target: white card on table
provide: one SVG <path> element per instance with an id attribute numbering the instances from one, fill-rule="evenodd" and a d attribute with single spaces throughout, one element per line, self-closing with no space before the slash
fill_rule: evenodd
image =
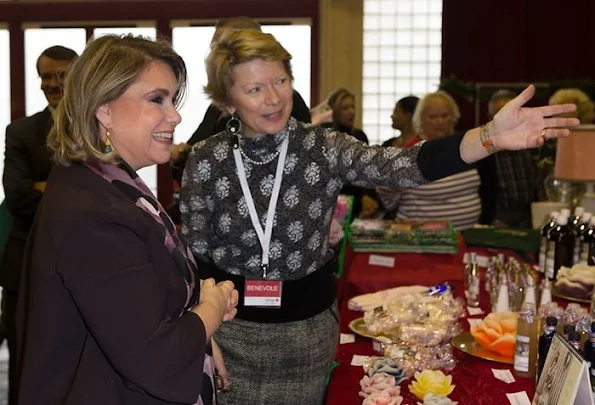
<path id="1" fill-rule="evenodd" d="M 363 366 L 364 363 L 367 359 L 368 361 L 369 356 L 357 355 L 353 355 L 353 357 L 351 363 L 352 366 Z"/>
<path id="2" fill-rule="evenodd" d="M 510 370 L 506 369 L 492 369 L 492 374 L 493 372 L 494 377 L 504 382 L 509 384 L 514 382 L 516 381 Z"/>
<path id="3" fill-rule="evenodd" d="M 371 265 L 375 265 L 385 267 L 393 268 L 395 264 L 395 258 L 393 257 L 384 256 L 372 254 L 369 257 L 369 264 Z"/>
<path id="4" fill-rule="evenodd" d="M 531 403 L 527 394 L 524 390 L 521 392 L 506 394 L 506 395 L 511 405 L 531 405 Z M 551 404 L 554 405 L 554 403 Z"/>
<path id="5" fill-rule="evenodd" d="M 340 344 L 344 344 L 353 343 L 355 342 L 355 335 L 353 334 L 347 334 L 341 333 L 340 336 Z"/>
<path id="6" fill-rule="evenodd" d="M 481 308 L 477 307 L 478 308 L 470 307 L 468 305 L 467 310 L 470 316 L 474 316 L 484 314 L 484 312 Z"/>

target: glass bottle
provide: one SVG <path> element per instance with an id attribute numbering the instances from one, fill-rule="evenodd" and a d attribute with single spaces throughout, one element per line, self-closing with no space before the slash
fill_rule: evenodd
<path id="1" fill-rule="evenodd" d="M 505 312 L 510 310 L 509 299 L 508 287 L 507 278 L 505 272 L 501 272 L 499 275 L 498 296 L 496 302 L 495 308 L 493 308 L 493 312 Z"/>
<path id="2" fill-rule="evenodd" d="M 580 263 L 580 255 L 581 245 L 583 242 L 584 235 L 590 228 L 590 221 L 592 214 L 589 212 L 584 212 L 580 220 L 580 221 L 574 229 L 574 245 L 573 264 L 576 264 Z"/>
<path id="3" fill-rule="evenodd" d="M 537 323 L 535 317 L 535 305 L 531 303 L 525 303 L 522 307 L 517 323 L 517 332 L 514 362 L 514 371 L 516 375 L 524 377 L 530 377 L 535 376 L 538 346 L 537 339 Z"/>
<path id="4" fill-rule="evenodd" d="M 471 307 L 478 307 L 479 305 L 481 288 L 480 287 L 480 276 L 476 260 L 476 253 L 472 252 L 470 254 L 470 261 L 466 267 L 466 272 L 465 277 L 467 282 L 466 285 L 467 286 L 466 290 L 467 304 Z"/>
<path id="5" fill-rule="evenodd" d="M 589 225 L 581 235 L 581 242 L 579 254 L 579 263 L 589 265 L 595 265 L 595 258 L 592 256 L 595 255 L 595 217 L 591 217 Z"/>
<path id="6" fill-rule="evenodd" d="M 584 354 L 582 348 L 580 344 L 580 334 L 576 331 L 572 330 L 569 334 L 568 341 L 580 355 L 584 358 Z"/>
<path id="7" fill-rule="evenodd" d="M 591 323 L 589 338 L 584 345 L 584 356 L 589 366 L 591 385 L 593 387 L 595 387 L 595 357 L 594 359 L 595 353 L 595 322 Z"/>
<path id="8" fill-rule="evenodd" d="M 546 318 L 546 323 L 543 329 L 543 332 L 539 338 L 539 349 L 538 358 L 537 377 L 537 381 L 540 376 L 544 366 L 546 358 L 548 352 L 554 335 L 555 334 L 558 321 L 555 317 L 551 316 Z"/>
<path id="9" fill-rule="evenodd" d="M 548 235 L 548 241 L 546 253 L 546 265 L 545 267 L 546 277 L 551 280 L 556 280 L 557 272 L 562 266 L 571 267 L 574 249 L 574 235 L 568 225 L 568 218 L 562 215 L 557 217 L 556 222 L 557 224 L 555 228 L 551 229 Z"/>
<path id="10" fill-rule="evenodd" d="M 560 214 L 559 212 L 555 211 L 550 214 L 550 219 L 545 223 L 540 232 L 540 247 L 539 254 L 538 269 L 540 273 L 545 274 L 545 264 L 547 247 L 548 237 L 549 231 L 556 226 L 556 219 Z"/>

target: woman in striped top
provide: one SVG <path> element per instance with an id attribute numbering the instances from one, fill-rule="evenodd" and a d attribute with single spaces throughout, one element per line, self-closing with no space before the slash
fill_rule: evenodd
<path id="1" fill-rule="evenodd" d="M 398 190 L 381 188 L 377 190 L 380 199 L 387 211 L 397 209 L 396 219 L 431 220 L 449 220 L 457 230 L 469 228 L 478 223 L 482 211 L 482 207 L 479 191 L 481 183 L 480 176 L 475 168 L 416 188 Z M 426 95 L 418 104 L 413 117 L 413 126 L 422 139 L 429 140 L 437 139 L 452 135 L 456 124 L 460 116 L 458 106 L 449 94 L 443 91 L 438 91 Z"/>

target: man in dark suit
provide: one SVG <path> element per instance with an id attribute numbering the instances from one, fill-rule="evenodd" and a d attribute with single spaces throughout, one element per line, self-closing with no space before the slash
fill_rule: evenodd
<path id="1" fill-rule="evenodd" d="M 37 61 L 37 68 L 41 83 L 41 88 L 48 102 L 48 107 L 42 111 L 31 116 L 19 119 L 11 123 L 6 130 L 6 143 L 3 182 L 8 210 L 13 218 L 11 230 L 0 268 L 0 284 L 3 288 L 5 318 L 9 353 L 9 404 L 15 404 L 16 386 L 16 330 L 15 319 L 21 270 L 26 241 L 38 206 L 43 194 L 52 164 L 46 140 L 52 124 L 51 112 L 59 103 L 62 97 L 62 88 L 64 79 L 69 66 L 78 55 L 73 50 L 60 46 L 54 46 L 44 50 Z"/>

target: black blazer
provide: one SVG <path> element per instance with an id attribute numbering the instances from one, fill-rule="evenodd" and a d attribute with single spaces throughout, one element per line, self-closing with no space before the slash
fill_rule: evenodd
<path id="1" fill-rule="evenodd" d="M 3 182 L 7 207 L 13 218 L 13 222 L 4 257 L 0 269 L 0 286 L 14 290 L 18 288 L 25 244 L 35 213 L 43 195 L 41 191 L 36 190 L 33 186 L 34 182 L 46 182 L 52 166 L 50 153 L 47 147 L 47 137 L 52 124 L 51 111 L 47 108 L 43 111 L 28 117 L 19 119 L 10 124 L 6 130 L 6 143 Z"/>
<path id="2" fill-rule="evenodd" d="M 180 317 L 186 298 L 186 285 L 163 241 L 162 228 L 117 188 L 82 165 L 74 164 L 69 167 L 57 166 L 52 172 L 28 242 L 23 270 L 17 322 L 20 372 L 19 404 L 72 405 L 161 404 L 195 404 L 203 386 L 203 364 L 206 347 L 206 333 L 202 320 L 190 311 Z"/>

